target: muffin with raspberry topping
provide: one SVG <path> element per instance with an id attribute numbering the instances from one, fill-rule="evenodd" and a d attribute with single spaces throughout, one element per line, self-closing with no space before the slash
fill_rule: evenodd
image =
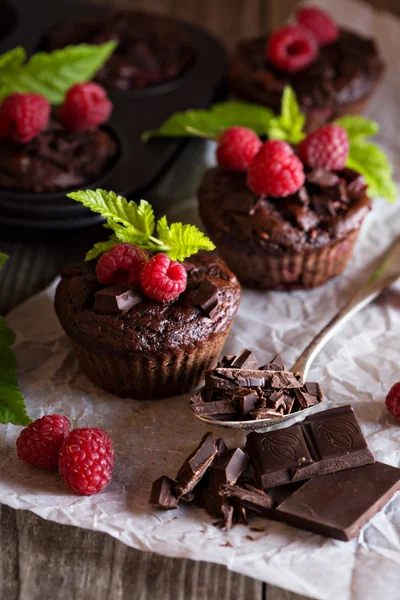
<path id="1" fill-rule="evenodd" d="M 109 249 L 94 260 L 64 269 L 56 292 L 55 307 L 60 323 L 71 340 L 82 369 L 92 382 L 108 392 L 119 396 L 140 399 L 162 398 L 179 395 L 189 391 L 199 382 L 203 371 L 216 360 L 221 351 L 239 306 L 241 291 L 238 281 L 222 260 L 216 257 L 198 256 L 182 262 L 170 258 L 166 252 L 180 259 L 200 249 L 209 250 L 215 246 L 194 227 L 175 223 L 168 227 L 165 218 L 159 221 L 157 228 L 158 240 L 149 235 L 146 242 L 144 234 L 140 239 L 141 247 L 128 243 L 119 243 L 111 237 Z M 124 201 L 127 211 L 123 213 L 133 215 L 136 204 Z M 88 258 L 105 249 L 101 243 L 90 254 Z M 84 194 L 83 201 L 91 196 L 88 189 Z M 124 238 L 130 230 L 129 226 L 124 228 Z M 108 222 L 116 223 L 118 216 L 116 211 L 116 222 L 108 217 Z M 137 229 L 141 223 L 133 218 Z"/>
<path id="2" fill-rule="evenodd" d="M 237 45 L 232 58 L 230 72 L 230 86 L 235 95 L 248 101 L 263 104 L 278 113 L 284 87 L 288 84 L 294 89 L 303 112 L 307 114 L 307 124 L 309 129 L 313 129 L 326 122 L 331 121 L 345 114 L 361 114 L 384 73 L 384 63 L 375 41 L 344 29 L 339 29 L 330 16 L 317 8 L 303 7 L 297 13 L 297 22 L 293 25 L 284 26 L 269 35 L 242 41 Z"/>
<path id="3" fill-rule="evenodd" d="M 219 153 L 218 166 L 208 170 L 200 186 L 198 195 L 200 215 L 221 256 L 233 270 L 243 285 L 261 289 L 279 289 L 310 288 L 320 285 L 342 272 L 351 256 L 362 223 L 371 206 L 364 179 L 359 173 L 345 167 L 349 146 L 345 129 L 334 125 L 327 125 L 308 136 L 296 149 L 285 142 L 270 140 L 263 144 L 246 169 L 231 169 L 223 154 Z M 240 153 L 240 146 L 234 149 Z"/>

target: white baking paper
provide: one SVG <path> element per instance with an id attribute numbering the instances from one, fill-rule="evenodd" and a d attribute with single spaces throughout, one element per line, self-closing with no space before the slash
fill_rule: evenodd
<path id="1" fill-rule="evenodd" d="M 7 321 L 19 333 L 16 347 L 22 387 L 30 415 L 35 419 L 46 413 L 61 412 L 69 418 L 74 426 L 97 426 L 106 430 L 115 442 L 117 462 L 113 481 L 103 493 L 93 497 L 80 497 L 67 490 L 56 474 L 31 467 L 16 458 L 15 443 L 21 427 L 0 425 L 0 502 L 19 509 L 28 509 L 46 519 L 105 532 L 133 547 L 166 555 L 221 563 L 238 572 L 313 598 L 342 600 L 399 599 L 400 584 L 400 494 L 364 528 L 358 539 L 348 543 L 331 540 L 278 523 L 258 519 L 251 524 L 255 530 L 239 524 L 226 534 L 213 526 L 211 518 L 201 509 L 186 507 L 167 512 L 153 510 L 148 504 L 151 482 L 163 474 L 173 477 L 184 458 L 208 428 L 191 415 L 187 406 L 188 396 L 153 402 L 121 400 L 100 391 L 81 374 L 69 344 L 59 325 L 53 309 L 54 285 L 12 312 Z M 400 467 L 400 427 L 389 415 L 383 402 L 391 385 L 400 378 L 400 285 L 396 285 L 361 313 L 332 341 L 315 361 L 309 377 L 322 383 L 326 396 L 325 407 L 352 403 L 376 459 Z M 303 348 L 357 288 L 373 260 L 400 232 L 399 208 L 378 199 L 365 223 L 353 261 L 343 276 L 317 290 L 286 293 L 244 291 L 241 307 L 226 346 L 228 354 L 248 346 L 266 359 L 277 351 L 281 351 L 290 366 Z M 386 14 L 379 15 L 364 6 L 343 0 L 334 2 L 318 2 L 328 7 L 340 21 L 379 36 L 386 56 L 396 66 L 400 23 Z M 395 160 L 400 144 L 398 137 L 400 83 L 396 72 L 391 72 L 376 96 L 369 113 L 383 124 L 381 139 Z M 174 216 L 196 222 L 196 201 L 189 200 L 174 208 Z M 241 433 L 222 434 L 231 445 L 244 441 Z"/>

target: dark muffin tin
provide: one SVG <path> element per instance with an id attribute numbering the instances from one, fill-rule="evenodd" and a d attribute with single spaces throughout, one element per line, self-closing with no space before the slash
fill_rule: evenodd
<path id="1" fill-rule="evenodd" d="M 191 108 L 205 108 L 215 98 L 226 69 L 226 56 L 222 45 L 203 29 L 184 22 L 178 22 L 190 37 L 194 52 L 193 64 L 183 75 L 172 81 L 146 88 L 125 91 L 109 88 L 108 93 L 114 105 L 114 111 L 107 126 L 119 142 L 119 154 L 115 164 L 102 178 L 86 187 L 111 189 L 134 200 L 146 192 L 172 163 L 183 146 L 184 141 L 171 139 L 155 139 L 143 144 L 139 139 L 143 131 L 156 128 L 172 113 Z M 80 4 L 63 0 L 10 0 L 0 2 L 0 22 L 6 16 L 0 31 L 0 54 L 18 45 L 23 45 L 29 55 L 35 52 L 51 28 L 66 20 L 95 17 L 106 14 L 109 7 L 90 4 Z M 0 190 L 0 226 L 16 226 L 35 229 L 69 229 L 87 226 L 100 222 L 101 218 L 66 197 L 66 191 L 54 193 L 23 193 Z"/>

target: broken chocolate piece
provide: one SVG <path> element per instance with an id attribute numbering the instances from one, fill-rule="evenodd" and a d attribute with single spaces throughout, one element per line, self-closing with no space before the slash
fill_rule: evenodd
<path id="1" fill-rule="evenodd" d="M 316 185 L 321 188 L 333 187 L 339 183 L 339 177 L 334 173 L 330 171 L 325 170 L 322 168 L 316 168 L 306 175 L 306 178 L 308 182 Z"/>
<path id="2" fill-rule="evenodd" d="M 173 491 L 175 484 L 173 480 L 166 476 L 162 476 L 153 483 L 151 492 L 150 503 L 151 505 L 168 510 L 178 508 L 179 501 L 177 497 L 174 495 Z"/>
<path id="3" fill-rule="evenodd" d="M 232 362 L 235 360 L 236 356 L 237 355 L 226 355 L 218 362 L 217 367 L 230 367 Z"/>
<path id="4" fill-rule="evenodd" d="M 256 409 L 250 413 L 252 419 L 256 420 L 274 418 L 280 418 L 284 417 L 282 413 L 277 411 L 277 410 L 266 408 L 260 408 Z"/>
<path id="5" fill-rule="evenodd" d="M 203 437 L 199 445 L 185 461 L 179 470 L 176 477 L 175 494 L 179 498 L 193 490 L 194 488 L 201 479 L 213 461 L 217 453 L 217 447 L 212 433 L 206 433 Z"/>
<path id="6" fill-rule="evenodd" d="M 351 406 L 347 405 L 318 413 L 310 416 L 301 422 L 284 429 L 262 433 L 251 432 L 247 437 L 246 449 L 253 466 L 257 483 L 260 488 L 265 489 L 292 482 L 304 480 L 316 475 L 321 475 L 332 472 L 373 463 L 374 459 L 369 449 L 353 410 Z"/>
<path id="7" fill-rule="evenodd" d="M 321 388 L 319 384 L 315 382 L 306 382 L 304 385 L 305 388 L 307 393 L 312 395 L 314 396 L 321 397 L 323 396 Z"/>
<path id="8" fill-rule="evenodd" d="M 247 489 L 237 486 L 231 485 L 225 485 L 222 491 L 222 495 L 246 509 L 267 517 L 273 517 L 275 514 L 275 504 L 276 504 L 270 496 L 261 490 L 257 490 L 251 486 L 247 486 Z"/>
<path id="9" fill-rule="evenodd" d="M 304 484 L 287 499 L 279 505 L 276 511 L 278 517 L 283 521 L 293 526 L 332 538 L 347 541 L 357 536 L 361 529 L 375 514 L 381 510 L 400 488 L 400 469 L 376 461 L 376 463 L 328 474 L 318 477 L 314 477 Z"/>
<path id="10" fill-rule="evenodd" d="M 95 293 L 94 307 L 94 311 L 101 314 L 111 314 L 119 312 L 126 312 L 143 300 L 143 296 L 138 292 L 128 287 L 117 284 L 100 290 Z"/>
<path id="11" fill-rule="evenodd" d="M 218 292 L 217 287 L 213 284 L 207 279 L 203 279 L 198 289 L 196 290 L 191 299 L 193 305 L 200 307 L 203 311 L 209 318 L 213 317 L 217 309 L 218 301 Z"/>
<path id="12" fill-rule="evenodd" d="M 207 387 L 214 388 L 222 390 L 228 390 L 235 389 L 239 384 L 233 380 L 219 373 L 220 370 L 228 370 L 226 369 L 215 369 L 205 371 L 205 382 Z"/>
<path id="13" fill-rule="evenodd" d="M 233 396 L 214 401 L 204 402 L 197 395 L 190 400 L 189 404 L 194 413 L 198 415 L 205 416 L 228 415 L 234 415 L 238 412 L 239 406 L 239 399 Z"/>
<path id="14" fill-rule="evenodd" d="M 240 448 L 236 448 L 227 452 L 222 458 L 215 460 L 210 471 L 210 481 L 212 486 L 216 487 L 220 487 L 226 484 L 235 484 L 239 478 L 249 465 L 249 459 Z"/>
<path id="15" fill-rule="evenodd" d="M 257 369 L 257 360 L 253 352 L 247 349 L 242 349 L 240 353 L 233 360 L 230 365 L 231 368 L 240 369 Z"/>
<path id="16" fill-rule="evenodd" d="M 314 395 L 312 395 L 306 392 L 302 389 L 296 389 L 294 390 L 297 398 L 300 404 L 303 409 L 310 407 L 319 403 L 318 397 Z"/>

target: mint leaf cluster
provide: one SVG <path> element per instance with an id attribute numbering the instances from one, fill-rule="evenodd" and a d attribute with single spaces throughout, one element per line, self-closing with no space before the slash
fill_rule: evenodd
<path id="1" fill-rule="evenodd" d="M 301 111 L 294 91 L 290 86 L 285 86 L 282 97 L 281 108 L 281 114 L 271 119 L 267 133 L 268 138 L 284 141 L 293 145 L 300 143 L 306 136 L 303 130 L 304 128 L 306 117 Z"/>
<path id="2" fill-rule="evenodd" d="M 159 219 L 156 224 L 153 208 L 146 200 L 140 200 L 139 204 L 128 200 L 112 191 L 98 190 L 85 190 L 69 193 L 68 197 L 81 203 L 94 212 L 99 214 L 106 219 L 105 227 L 114 231 L 108 241 L 96 243 L 86 256 L 86 260 L 94 259 L 121 242 L 130 243 L 152 252 L 164 252 L 173 260 L 181 261 L 201 250 L 210 251 L 215 249 L 214 243 L 196 227 L 176 222 L 169 225 L 165 216 Z M 153 236 L 156 229 L 157 236 Z"/>
<path id="3" fill-rule="evenodd" d="M 202 137 L 210 139 L 216 139 L 228 128 L 234 126 L 242 126 L 251 129 L 259 135 L 267 135 L 269 124 L 274 115 L 272 111 L 264 106 L 242 102 L 224 102 L 215 104 L 209 110 L 189 110 L 173 114 L 156 130 L 144 132 L 142 136 L 142 141 L 146 141 L 152 137 L 164 136 L 173 137 L 187 136 L 192 137 Z"/>
<path id="4" fill-rule="evenodd" d="M 390 202 L 396 202 L 398 191 L 397 186 L 393 179 L 393 168 L 387 156 L 380 147 L 365 139 L 379 133 L 379 127 L 377 123 L 373 121 L 360 116 L 344 116 L 336 121 L 336 124 L 344 128 L 347 132 L 350 144 L 349 154 L 346 162 L 346 166 L 362 174 L 368 185 L 368 192 L 372 197 L 379 196 L 384 197 Z"/>
<path id="5" fill-rule="evenodd" d="M 12 423 L 18 425 L 27 425 L 32 421 L 27 414 L 24 400 L 18 385 L 17 374 L 17 362 L 12 349 L 15 339 L 15 334 L 8 326 L 3 317 L 0 316 L 0 423 Z M 0 252 L 0 270 L 8 258 L 6 254 Z"/>
<path id="6" fill-rule="evenodd" d="M 36 53 L 28 60 L 24 48 L 17 47 L 0 56 L 0 101 L 15 92 L 40 94 L 46 97 L 50 103 L 56 105 L 62 103 L 66 92 L 72 85 L 92 79 L 97 72 L 105 63 L 114 51 L 116 47 L 116 42 L 110 41 L 100 45 L 81 44 L 67 47 L 49 53 L 43 52 Z"/>

